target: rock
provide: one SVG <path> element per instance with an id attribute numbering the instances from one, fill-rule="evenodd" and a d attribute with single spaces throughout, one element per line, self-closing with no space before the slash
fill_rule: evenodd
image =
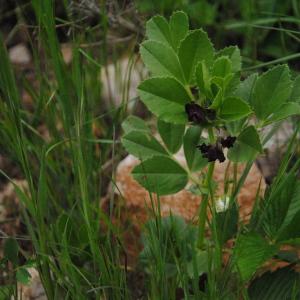
<path id="1" fill-rule="evenodd" d="M 140 161 L 131 155 L 128 155 L 124 160 L 119 163 L 116 173 L 116 181 L 117 189 L 125 200 L 125 205 L 129 208 L 134 208 L 139 210 L 140 220 L 144 222 L 147 218 L 147 211 L 146 206 L 151 207 L 151 201 L 149 193 L 135 181 L 131 175 L 132 170 Z M 181 216 L 188 221 L 197 219 L 197 214 L 199 206 L 201 202 L 201 197 L 194 194 L 187 189 L 185 189 L 175 194 L 160 197 L 161 216 L 167 216 L 171 213 Z M 253 165 L 242 188 L 241 189 L 237 199 L 240 207 L 240 217 L 243 221 L 247 221 L 249 219 L 260 182 L 261 182 L 261 190 L 264 190 L 265 186 L 261 173 L 255 165 Z M 224 177 L 229 163 L 216 163 L 213 179 L 217 182 L 218 186 L 216 194 L 216 200 L 224 198 L 223 192 L 224 190 Z M 244 165 L 239 165 L 237 175 L 239 179 L 244 169 Z M 233 170 L 232 166 L 229 166 L 229 171 L 232 177 Z M 157 198 L 154 193 L 151 197 L 157 202 Z M 179 161 L 183 159 L 180 156 Z"/>
<path id="2" fill-rule="evenodd" d="M 115 62 L 110 63 L 103 67 L 101 71 L 101 81 L 103 84 L 102 91 L 102 95 L 108 105 L 112 104 L 118 107 L 122 104 L 123 101 L 128 101 L 137 97 L 137 87 L 140 82 L 144 79 L 147 73 L 145 68 L 140 59 L 139 60 L 136 56 L 132 57 L 128 57 L 122 58 Z M 128 103 L 129 108 L 133 106 L 133 101 Z"/>
<path id="3" fill-rule="evenodd" d="M 258 157 L 257 164 L 263 175 L 265 179 L 267 184 L 270 184 L 277 173 L 280 166 L 281 161 L 285 154 L 290 140 L 294 132 L 293 123 L 289 120 L 284 120 L 280 125 L 280 126 L 275 133 L 266 144 L 264 147 L 265 149 L 263 156 Z M 273 124 L 263 129 L 265 136 L 274 128 Z"/>
<path id="4" fill-rule="evenodd" d="M 9 49 L 8 53 L 10 61 L 14 64 L 26 65 L 27 64 L 31 62 L 31 54 L 27 47 L 23 44 L 17 44 Z"/>
<path id="5" fill-rule="evenodd" d="M 73 56 L 72 49 L 72 45 L 65 43 L 66 44 L 61 44 L 61 50 L 64 62 L 67 64 L 70 64 L 72 60 Z"/>

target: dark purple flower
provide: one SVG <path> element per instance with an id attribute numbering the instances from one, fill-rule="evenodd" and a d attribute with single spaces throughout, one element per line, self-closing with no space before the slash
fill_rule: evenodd
<path id="1" fill-rule="evenodd" d="M 197 124 L 202 124 L 207 122 L 205 114 L 205 109 L 203 108 L 199 105 L 193 102 L 189 103 L 188 102 L 185 106 L 185 110 L 188 116 L 188 120 Z"/>
<path id="2" fill-rule="evenodd" d="M 235 140 L 236 142 L 236 137 L 229 136 L 225 138 L 221 138 L 221 142 L 220 140 L 222 146 L 225 148 L 229 148 L 233 147 Z"/>
<path id="3" fill-rule="evenodd" d="M 202 144 L 197 146 L 197 148 L 202 152 L 200 153 L 204 153 L 208 152 L 208 151 L 211 146 L 209 145 L 204 144 L 206 143 L 202 143 Z"/>
<path id="4" fill-rule="evenodd" d="M 207 160 L 210 162 L 212 162 L 218 160 L 221 162 L 223 162 L 225 161 L 225 157 L 221 146 L 218 143 L 214 145 L 207 145 L 203 143 L 204 144 L 202 144 L 196 147 L 201 151 L 203 157 L 208 159 Z"/>
<path id="5" fill-rule="evenodd" d="M 214 120 L 216 117 L 216 111 L 211 109 L 204 108 L 194 102 L 190 102 L 185 105 L 185 110 L 188 116 L 188 120 L 196 124 L 206 124 L 210 121 Z"/>

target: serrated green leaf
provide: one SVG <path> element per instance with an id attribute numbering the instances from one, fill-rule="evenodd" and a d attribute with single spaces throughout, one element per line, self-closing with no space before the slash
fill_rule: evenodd
<path id="1" fill-rule="evenodd" d="M 255 127 L 251 125 L 251 126 L 246 127 L 240 134 L 237 139 L 238 139 L 239 142 L 241 142 L 246 145 L 261 153 L 263 151 L 259 136 L 257 131 Z"/>
<path id="2" fill-rule="evenodd" d="M 292 102 L 288 102 L 284 104 L 283 104 L 278 111 L 274 113 L 266 120 L 264 124 L 269 124 L 283 120 L 291 116 L 296 115 L 300 115 L 300 104 Z"/>
<path id="3" fill-rule="evenodd" d="M 212 103 L 209 108 L 211 109 L 218 110 L 220 107 L 222 103 L 223 99 L 223 89 L 217 84 L 213 84 L 214 90 L 216 94 L 215 95 Z"/>
<path id="4" fill-rule="evenodd" d="M 149 40 L 160 42 L 168 46 L 172 46 L 172 39 L 168 22 L 167 21 L 164 17 L 158 15 L 153 17 L 146 23 L 146 36 L 147 36 Z"/>
<path id="5" fill-rule="evenodd" d="M 293 83 L 293 86 L 291 94 L 289 101 L 291 102 L 295 102 L 300 103 L 300 75 L 298 75 L 295 79 Z"/>
<path id="6" fill-rule="evenodd" d="M 161 137 L 164 143 L 170 152 L 174 154 L 175 153 L 179 150 L 182 144 L 184 132 L 185 130 L 185 125 L 181 124 L 174 124 L 165 122 L 159 119 L 158 120 L 158 130 Z"/>
<path id="7" fill-rule="evenodd" d="M 141 159 L 145 159 L 152 156 L 159 155 L 167 155 L 167 153 L 161 144 L 151 135 L 144 132 L 138 131 L 130 131 L 130 132 L 123 136 L 122 139 L 122 143 L 123 145 L 129 153 Z"/>
<path id="8" fill-rule="evenodd" d="M 181 82 L 185 83 L 183 72 L 177 56 L 172 48 L 160 42 L 150 40 L 142 43 L 140 49 L 141 57 L 147 68 L 151 71 L 154 76 L 173 76 Z"/>
<path id="9" fill-rule="evenodd" d="M 237 140 L 234 144 L 234 146 L 228 150 L 228 152 L 227 156 L 230 161 L 238 163 L 241 162 L 241 163 L 250 161 L 251 160 L 257 155 L 257 151 L 250 147 L 238 141 Z"/>
<path id="10" fill-rule="evenodd" d="M 227 97 L 231 96 L 235 96 L 235 92 L 237 89 L 240 83 L 240 74 L 238 73 L 230 73 L 232 74 L 228 74 L 225 78 L 225 96 Z"/>
<path id="11" fill-rule="evenodd" d="M 185 158 L 188 166 L 191 171 L 197 171 L 205 167 L 208 163 L 207 159 L 203 158 L 201 152 L 195 147 L 200 144 L 201 140 L 201 136 L 202 130 L 199 126 L 193 126 L 189 128 L 188 128 L 184 137 L 183 143 Z"/>
<path id="12" fill-rule="evenodd" d="M 229 75 L 228 73 L 225 77 L 215 76 L 211 77 L 211 84 L 215 84 L 219 86 L 225 91 L 226 88 L 229 84 L 233 78 L 234 76 L 231 72 Z"/>
<path id="13" fill-rule="evenodd" d="M 231 61 L 225 56 L 221 56 L 216 59 L 213 65 L 212 74 L 214 76 L 220 77 L 224 77 L 231 73 L 232 68 L 231 63 Z"/>
<path id="14" fill-rule="evenodd" d="M 299 289 L 300 283 L 300 274 L 294 271 L 291 266 L 288 266 L 277 270 L 273 272 L 265 272 L 262 276 L 255 278 L 248 288 L 250 300 L 270 300 L 295 299 L 299 299 L 300 295 Z"/>
<path id="15" fill-rule="evenodd" d="M 249 103 L 251 103 L 251 101 L 254 89 L 255 83 L 258 77 L 257 73 L 254 73 L 248 77 L 243 81 L 241 81 L 234 94 L 236 96 L 244 100 Z"/>
<path id="16" fill-rule="evenodd" d="M 184 74 L 185 78 L 188 83 L 191 83 L 193 79 L 195 73 L 195 69 L 198 63 L 204 60 L 207 66 L 210 67 L 213 61 L 214 54 L 214 50 L 212 44 L 207 35 L 207 33 L 200 29 L 196 30 L 190 32 L 180 44 L 178 54 L 179 58 Z"/>
<path id="17" fill-rule="evenodd" d="M 222 119 L 229 121 L 237 120 L 242 118 L 248 115 L 252 112 L 249 106 L 245 101 L 240 98 L 236 97 L 229 97 L 225 98 L 221 106 L 219 116 Z"/>
<path id="18" fill-rule="evenodd" d="M 9 238 L 5 240 L 4 247 L 4 257 L 15 265 L 19 264 L 18 263 L 18 260 L 19 246 L 15 238 Z"/>
<path id="19" fill-rule="evenodd" d="M 177 193 L 185 187 L 187 183 L 188 179 L 186 171 L 177 163 L 168 157 L 159 156 L 157 157 L 153 157 L 143 161 L 140 165 L 136 166 L 132 172 L 134 179 L 136 180 L 145 188 L 150 192 L 156 193 L 160 195 L 165 195 Z"/>
<path id="20" fill-rule="evenodd" d="M 205 61 L 201 61 L 196 67 L 196 82 L 199 88 L 201 93 L 205 94 L 207 98 L 212 98 L 212 94 L 210 86 L 210 74 L 208 69 L 206 66 Z"/>
<path id="21" fill-rule="evenodd" d="M 240 71 L 241 69 L 241 57 L 239 48 L 236 46 L 228 46 L 230 47 L 226 47 L 217 52 L 216 57 L 227 56 L 231 60 L 232 66 L 232 72 L 234 72 L 235 73 Z"/>
<path id="22" fill-rule="evenodd" d="M 188 32 L 189 28 L 189 24 L 187 15 L 183 11 L 178 11 L 173 13 L 168 24 L 167 20 L 161 16 L 155 16 L 150 19 L 146 24 L 146 35 L 150 41 L 151 40 L 163 43 L 167 46 L 171 47 L 177 52 L 180 43 L 182 39 L 184 39 Z"/>
<path id="23" fill-rule="evenodd" d="M 281 65 L 275 67 L 264 73 L 256 80 L 256 83 L 254 88 L 253 99 L 251 103 L 258 119 L 264 120 L 271 114 L 275 112 L 287 101 L 290 96 L 292 87 L 292 82 L 290 78 L 290 74 L 289 69 L 286 65 Z"/>
<path id="24" fill-rule="evenodd" d="M 141 119 L 141 118 L 131 115 L 130 115 L 123 121 L 122 126 L 123 129 L 125 133 L 129 133 L 131 131 L 140 131 L 144 132 L 149 133 L 150 131 L 144 120 Z"/>
<path id="25" fill-rule="evenodd" d="M 189 28 L 189 23 L 187 14 L 181 11 L 178 11 L 173 13 L 170 19 L 169 24 L 171 34 L 172 38 L 172 44 L 174 49 L 177 50 L 180 43 L 185 37 L 187 35 Z"/>
<path id="26" fill-rule="evenodd" d="M 160 78 L 151 78 L 144 81 L 140 84 L 138 88 L 141 99 L 145 104 L 151 112 L 161 119 L 167 122 L 181 124 L 187 123 L 187 118 L 184 107 L 186 103 L 190 102 L 190 97 L 185 89 L 176 79 L 169 77 L 164 77 Z"/>
<path id="27" fill-rule="evenodd" d="M 238 236 L 234 250 L 233 259 L 238 269 L 240 274 L 243 281 L 248 281 L 265 261 L 271 258 L 275 253 L 278 248 L 274 245 L 269 244 L 266 240 L 256 233 L 246 233 L 248 234 Z"/>
<path id="28" fill-rule="evenodd" d="M 250 103 L 253 92 L 254 86 L 257 78 L 257 74 L 255 73 L 248 77 L 243 81 L 241 81 L 235 90 L 233 94 L 233 96 L 238 97 L 244 100 L 248 103 Z M 242 118 L 241 120 L 230 122 L 226 125 L 227 129 L 231 135 L 238 135 L 243 127 L 244 124 L 247 119 L 248 118 Z"/>

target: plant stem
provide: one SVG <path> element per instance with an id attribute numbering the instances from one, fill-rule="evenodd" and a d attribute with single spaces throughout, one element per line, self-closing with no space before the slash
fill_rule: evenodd
<path id="1" fill-rule="evenodd" d="M 203 248 L 204 242 L 205 227 L 207 215 L 207 209 L 209 198 L 210 195 L 212 198 L 212 194 L 211 183 L 214 170 L 215 162 L 210 162 L 212 163 L 209 163 L 207 175 L 205 180 L 205 184 L 208 188 L 208 193 L 203 196 L 200 206 L 199 219 L 199 231 L 198 242 L 199 248 Z M 208 130 L 210 144 L 214 142 L 214 135 L 213 130 L 214 129 L 210 128 Z"/>
<path id="2" fill-rule="evenodd" d="M 186 84 L 185 89 L 190 97 L 191 101 L 195 101 L 194 96 L 191 91 L 189 85 L 187 85 Z"/>
<path id="3" fill-rule="evenodd" d="M 199 220 L 199 238 L 198 242 L 199 248 L 202 248 L 204 243 L 205 223 L 206 223 L 208 200 L 209 200 L 210 192 L 208 192 L 208 193 L 204 195 L 200 205 Z M 215 163 L 213 162 L 209 164 L 207 176 L 205 182 L 205 186 L 209 186 L 211 184 L 212 174 L 213 176 L 214 167 Z M 211 190 L 209 187 L 209 191 Z"/>

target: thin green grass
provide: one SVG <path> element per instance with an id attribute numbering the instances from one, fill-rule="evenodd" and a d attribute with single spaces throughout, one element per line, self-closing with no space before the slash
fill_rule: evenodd
<path id="1" fill-rule="evenodd" d="M 40 68 L 44 65 L 35 51 L 35 61 L 38 90 L 33 89 L 27 81 L 26 87 L 35 103 L 34 115 L 24 114 L 19 93 L 3 42 L 0 47 L 1 59 L 0 83 L 2 95 L 1 132 L 2 141 L 5 141 L 5 149 L 11 153 L 20 166 L 28 185 L 28 193 L 16 187 L 22 206 L 22 214 L 34 247 L 34 257 L 48 299 L 99 299 L 100 295 L 106 299 L 128 299 L 125 270 L 121 268 L 120 247 L 116 240 L 118 232 L 108 227 L 108 231 L 101 225 L 104 215 L 100 207 L 102 179 L 102 166 L 110 152 L 110 143 L 115 144 L 115 140 L 109 131 L 104 139 L 95 138 L 91 120 L 95 118 L 94 106 L 99 105 L 101 86 L 98 80 L 102 64 L 78 47 L 75 39 L 73 45 L 73 58 L 71 66 L 67 66 L 63 61 L 55 27 L 55 23 L 53 1 L 32 1 L 39 29 L 39 38 L 46 46 L 45 50 L 48 57 L 46 68 L 49 75 L 53 70 L 53 78 L 47 78 Z M 49 138 L 45 137 L 34 127 L 42 122 L 46 125 Z M 96 151 L 99 146 L 103 149 L 100 154 Z M 107 145 L 103 142 L 110 141 Z"/>

